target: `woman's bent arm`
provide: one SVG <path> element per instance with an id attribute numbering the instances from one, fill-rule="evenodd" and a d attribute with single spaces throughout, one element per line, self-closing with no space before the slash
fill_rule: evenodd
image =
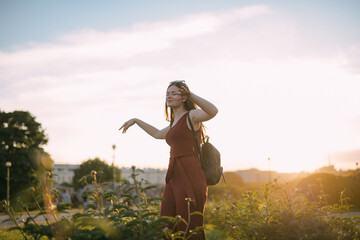
<path id="1" fill-rule="evenodd" d="M 200 107 L 201 109 L 194 110 L 191 117 L 192 117 L 193 120 L 197 122 L 201 122 L 209 120 L 215 116 L 218 112 L 218 110 L 215 105 L 208 101 L 202 98 L 191 92 L 190 92 L 189 96 L 190 100 Z"/>
<path id="2" fill-rule="evenodd" d="M 135 124 L 135 123 L 147 133 L 151 136 L 157 139 L 165 139 L 166 134 L 169 129 L 169 126 L 161 130 L 160 130 L 145 122 L 139 119 L 135 118 L 129 120 L 122 125 L 119 130 L 123 129 L 122 133 L 126 133 L 127 129 L 131 126 Z"/>
<path id="3" fill-rule="evenodd" d="M 191 119 L 195 124 L 198 123 L 209 120 L 215 116 L 218 112 L 218 110 L 215 105 L 191 92 L 187 86 L 182 86 L 180 89 L 180 94 L 188 98 L 194 103 L 200 107 L 202 109 L 198 109 L 191 111 Z"/>

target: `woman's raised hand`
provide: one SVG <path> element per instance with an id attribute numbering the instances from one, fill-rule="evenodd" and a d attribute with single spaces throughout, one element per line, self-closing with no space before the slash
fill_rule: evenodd
<path id="1" fill-rule="evenodd" d="M 127 129 L 131 126 L 135 124 L 135 118 L 131 119 L 125 122 L 119 129 L 119 130 L 123 129 L 122 133 L 126 133 Z"/>
<path id="2" fill-rule="evenodd" d="M 189 86 L 183 85 L 179 90 L 181 95 L 186 97 L 190 97 L 190 91 L 188 87 Z"/>

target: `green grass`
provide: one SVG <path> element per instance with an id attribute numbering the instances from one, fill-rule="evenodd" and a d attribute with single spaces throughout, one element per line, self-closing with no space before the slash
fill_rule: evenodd
<path id="1" fill-rule="evenodd" d="M 8 231 L 9 228 L 0 228 L 0 240 L 20 240 L 25 239 L 19 230 L 16 230 Z M 34 239 L 34 238 L 28 235 L 25 236 L 30 240 Z M 48 240 L 48 238 L 44 237 L 42 237 L 41 240 Z"/>
<path id="2" fill-rule="evenodd" d="M 16 240 L 23 239 L 23 237 L 20 231 L 18 230 L 8 231 L 8 228 L 0 228 L 0 240 Z"/>
<path id="3" fill-rule="evenodd" d="M 226 237 L 223 232 L 217 229 L 216 230 L 216 226 L 212 224 L 205 224 L 205 231 L 207 240 L 220 240 L 218 239 L 227 240 L 231 240 L 231 238 L 226 238 Z"/>
<path id="4" fill-rule="evenodd" d="M 8 231 L 9 228 L 0 228 L 0 240 L 16 240 L 23 239 L 23 237 L 20 231 L 18 230 Z M 206 227 L 205 232 L 206 230 L 207 239 L 210 240 L 226 239 L 222 232 L 216 230 L 214 225 L 208 224 Z M 29 239 L 32 239 L 32 237 L 29 237 Z"/>

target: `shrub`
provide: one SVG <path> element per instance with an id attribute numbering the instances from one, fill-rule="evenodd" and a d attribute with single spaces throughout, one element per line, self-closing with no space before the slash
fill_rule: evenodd
<path id="1" fill-rule="evenodd" d="M 28 211 L 25 205 L 24 207 L 28 214 L 27 218 L 23 220 L 24 225 L 20 226 L 17 222 L 18 220 L 13 211 L 5 201 L 4 206 L 9 218 L 16 226 L 8 230 L 19 230 L 26 240 L 30 236 L 34 239 L 39 239 L 43 237 L 50 239 L 70 239 L 74 240 L 81 239 L 128 239 L 141 240 L 166 238 L 167 239 L 185 239 L 197 233 L 202 227 L 197 228 L 192 231 L 176 231 L 176 226 L 183 221 L 187 226 L 187 221 L 179 217 L 173 218 L 159 216 L 159 207 L 160 197 L 148 197 L 146 191 L 154 187 L 146 185 L 143 180 L 139 181 L 136 178 L 138 175 L 134 166 L 131 180 L 124 180 L 119 188 L 115 191 L 106 184 L 98 184 L 95 170 L 91 173 L 93 182 L 86 193 L 87 200 L 87 204 L 83 212 L 74 214 L 70 219 L 58 217 L 58 212 L 65 212 L 69 208 L 69 204 L 63 203 L 54 208 L 51 201 L 43 201 L 51 204 L 45 204 L 45 210 L 38 204 L 40 211 L 34 218 Z M 46 224 L 38 224 L 35 219 L 41 214 L 46 220 Z M 45 190 L 42 195 L 50 197 L 50 193 Z M 52 215 L 55 221 L 51 222 L 47 215 Z"/>
<path id="2" fill-rule="evenodd" d="M 347 239 L 359 239 L 360 235 L 360 222 L 358 217 L 350 218 L 334 215 L 337 212 L 348 210 L 348 206 L 343 197 L 338 204 L 322 207 L 314 202 L 308 201 L 305 195 L 298 191 L 278 186 L 276 182 L 265 185 L 260 189 L 243 194 L 241 200 L 234 201 L 230 203 L 224 201 L 211 213 L 216 220 L 215 223 L 219 229 L 224 229 L 224 233 L 233 239 L 250 239 L 285 240 L 312 239 L 316 240 Z"/>
<path id="3" fill-rule="evenodd" d="M 235 172 L 225 172 L 224 175 L 226 180 L 225 184 L 222 179 L 220 183 L 216 185 L 212 186 L 209 186 L 208 191 L 208 197 L 210 201 L 219 201 L 225 197 L 229 198 L 230 197 L 234 199 L 239 199 L 241 195 L 242 192 L 244 191 L 245 185 L 241 177 Z"/>
<path id="4" fill-rule="evenodd" d="M 340 194 L 345 191 L 346 197 L 347 195 L 350 199 L 349 198 L 350 204 L 360 208 L 360 187 L 359 174 L 352 173 L 348 176 L 344 176 L 336 175 L 325 173 L 316 173 L 304 178 L 299 181 L 298 186 L 301 190 L 307 197 L 310 201 L 319 201 L 325 204 L 333 204 L 337 203 L 340 199 Z"/>

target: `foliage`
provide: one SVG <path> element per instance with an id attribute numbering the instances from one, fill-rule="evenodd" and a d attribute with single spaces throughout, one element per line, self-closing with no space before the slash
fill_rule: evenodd
<path id="1" fill-rule="evenodd" d="M 340 199 L 341 192 L 345 192 L 346 196 L 349 197 L 350 204 L 360 207 L 360 177 L 359 179 L 360 174 L 356 172 L 353 172 L 347 176 L 336 175 L 325 173 L 316 173 L 304 178 L 299 181 L 298 186 L 307 197 L 310 201 L 319 201 L 325 204 L 336 204 Z"/>
<path id="2" fill-rule="evenodd" d="M 66 188 L 72 188 L 73 186 L 73 184 L 66 182 L 64 182 L 60 184 L 61 187 Z"/>
<path id="3" fill-rule="evenodd" d="M 234 199 L 238 199 L 241 195 L 241 194 L 244 190 L 245 185 L 240 175 L 235 172 L 226 172 L 225 171 L 224 176 L 226 180 L 226 184 L 221 178 L 221 182 L 218 184 L 213 186 L 209 186 L 208 191 L 209 200 L 214 201 L 219 201 L 225 197 L 229 198 L 230 197 Z"/>
<path id="4" fill-rule="evenodd" d="M 278 185 L 276 181 L 264 185 L 260 188 L 241 194 L 239 201 L 232 198 L 224 198 L 218 202 L 210 201 L 206 207 L 206 231 L 208 240 L 219 239 L 239 239 L 296 240 L 300 239 L 307 240 L 347 240 L 360 239 L 360 217 L 348 217 L 350 206 L 345 190 L 339 195 L 339 202 L 332 204 L 325 204 L 321 201 L 310 201 L 300 190 Z M 17 225 L 9 231 L 20 231 L 24 239 L 162 239 L 186 239 L 202 228 L 198 228 L 191 232 L 187 230 L 184 232 L 176 231 L 176 226 L 182 222 L 188 224 L 186 220 L 181 218 L 159 217 L 159 202 L 162 198 L 154 197 L 149 197 L 148 192 L 153 186 L 149 186 L 143 180 L 137 181 L 137 171 L 134 167 L 131 179 L 122 181 L 120 187 L 114 190 L 107 184 L 97 182 L 97 173 L 93 170 L 89 177 L 92 181 L 86 194 L 88 200 L 84 212 L 75 214 L 70 218 L 59 218 L 58 213 L 66 211 L 69 206 L 65 204 L 59 204 L 55 209 L 53 200 L 44 201 L 45 210 L 39 207 L 40 211 L 37 215 L 42 215 L 46 219 L 46 224 L 37 224 L 36 217 L 28 213 L 27 205 L 23 204 L 28 216 L 23 219 L 24 226 Z M 34 202 L 40 206 L 39 201 L 54 194 L 50 190 L 51 182 L 45 171 L 43 177 L 39 177 L 43 194 L 34 198 Z M 5 202 L 5 208 L 13 222 L 17 220 L 14 213 Z M 53 215 L 53 222 L 48 218 Z"/>
<path id="5" fill-rule="evenodd" d="M 355 169 L 357 170 L 348 170 L 345 175 L 345 176 L 350 177 L 352 177 L 354 180 L 359 181 L 360 181 L 360 169 Z"/>
<path id="6" fill-rule="evenodd" d="M 106 184 L 99 184 L 97 181 L 97 171 L 92 171 L 88 177 L 93 180 L 86 194 L 88 200 L 84 212 L 75 214 L 69 219 L 63 217 L 59 219 L 58 212 L 65 212 L 69 205 L 59 204 L 56 209 L 51 205 L 45 204 L 45 211 L 41 207 L 38 215 L 42 215 L 46 221 L 46 224 L 38 224 L 33 216 L 29 213 L 27 218 L 23 220 L 24 225 L 20 227 L 17 223 L 17 218 L 10 207 L 5 203 L 3 203 L 10 220 L 14 222 L 16 226 L 9 229 L 20 231 L 24 239 L 40 239 L 45 237 L 49 239 L 115 239 L 158 239 L 162 238 L 167 239 L 187 239 L 198 232 L 202 228 L 200 227 L 192 231 L 176 231 L 176 226 L 183 222 L 188 226 L 187 221 L 179 217 L 173 218 L 159 216 L 159 202 L 161 198 L 148 197 L 146 192 L 154 186 L 147 186 L 143 180 L 139 181 L 136 178 L 138 175 L 134 166 L 131 180 L 124 180 L 121 186 L 115 192 Z M 53 215 L 54 222 L 50 222 L 48 216 Z M 44 188 L 43 191 L 49 191 L 49 189 Z M 46 193 L 43 197 L 49 197 Z"/>
<path id="7" fill-rule="evenodd" d="M 225 201 L 220 204 L 214 210 L 210 212 L 218 229 L 223 229 L 225 234 L 234 239 L 254 239 L 283 240 L 312 239 L 316 240 L 347 239 L 359 239 L 360 235 L 360 221 L 359 217 L 347 218 L 334 214 L 349 209 L 345 196 L 341 196 L 338 204 L 322 206 L 314 202 L 308 201 L 304 194 L 299 191 L 294 191 L 286 187 L 279 187 L 275 182 L 264 185 L 261 189 L 248 192 L 243 194 L 241 199 L 230 203 Z"/>
<path id="8" fill-rule="evenodd" d="M 40 168 L 44 168 L 50 170 L 53 162 L 50 157 L 41 147 L 47 143 L 48 139 L 42 127 L 29 112 L 22 111 L 4 112 L 0 110 L 0 134 L 1 138 L 0 145 L 0 199 L 6 199 L 6 180 L 7 176 L 5 162 L 9 161 L 12 165 L 10 169 L 10 197 L 13 199 L 17 197 L 19 193 L 22 193 L 24 189 L 28 188 L 36 178 L 35 172 Z"/>
<path id="9" fill-rule="evenodd" d="M 74 170 L 73 185 L 76 190 L 87 184 L 87 182 L 91 181 L 91 171 L 96 171 L 98 176 L 97 181 L 97 182 L 101 183 L 108 182 L 112 181 L 113 171 L 113 170 L 112 166 L 109 166 L 106 162 L 99 159 L 100 158 L 96 158 L 94 159 L 90 159 L 80 164 L 79 168 Z M 119 182 L 120 180 L 120 169 L 116 167 L 114 167 L 115 178 L 115 182 Z"/>
<path id="10" fill-rule="evenodd" d="M 8 231 L 7 229 L 0 229 L 0 240 L 18 240 L 23 238 L 23 236 L 19 230 Z M 29 237 L 31 236 L 26 236 Z"/>
<path id="11" fill-rule="evenodd" d="M 207 224 L 205 225 L 206 239 L 209 240 L 231 240 L 231 238 L 226 236 L 225 232 L 217 227 L 216 225 L 211 224 Z"/>

